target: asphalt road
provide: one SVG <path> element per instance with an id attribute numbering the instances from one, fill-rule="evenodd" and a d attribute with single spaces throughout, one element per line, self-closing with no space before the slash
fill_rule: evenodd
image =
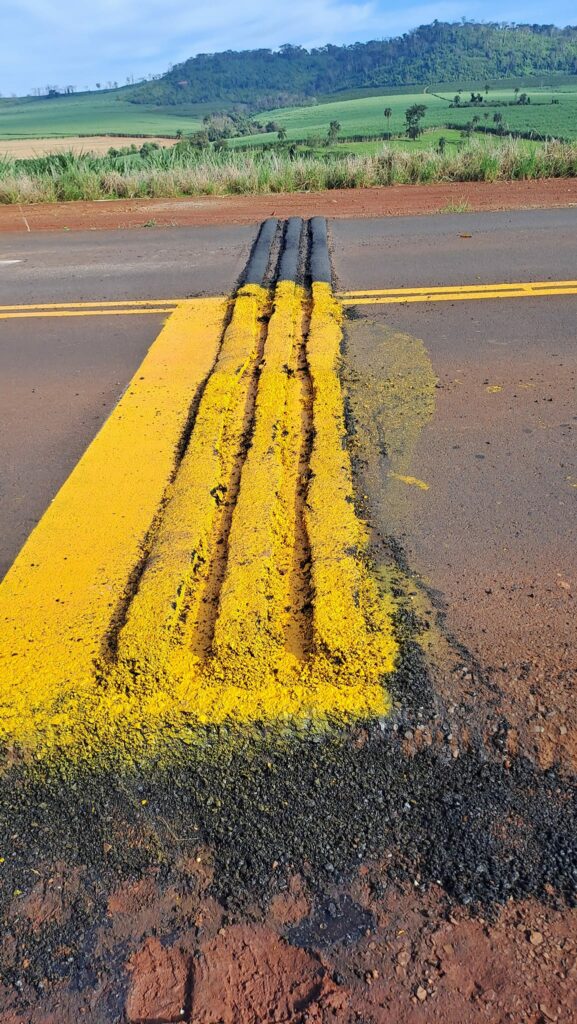
<path id="1" fill-rule="evenodd" d="M 149 314 L 107 317 L 40 318 L 0 321 L 0 578 L 4 575 L 23 542 L 116 403 L 159 330 L 164 317 Z M 214 229 L 96 233 L 21 236 L 0 240 L 0 305 L 105 301 L 229 294 L 243 269 L 255 234 L 252 228 Z"/>
<path id="2" fill-rule="evenodd" d="M 406 548 L 409 563 L 429 587 L 443 594 L 450 628 L 486 665 L 507 666 L 512 677 L 528 672 L 522 666 L 530 662 L 536 676 L 562 679 L 559 689 L 567 715 L 572 716 L 572 697 L 566 681 L 566 671 L 574 671 L 576 633 L 573 595 L 577 584 L 577 348 L 576 341 L 577 295 L 476 301 L 426 302 L 352 307 L 348 330 L 350 358 L 367 372 L 379 373 L 379 348 L 391 330 L 423 341 L 437 379 L 433 413 L 412 446 L 410 474 L 428 484 L 428 491 L 390 481 L 375 452 L 366 474 L 382 531 L 394 534 Z M 336 221 L 332 228 L 335 268 L 341 290 L 575 279 L 577 263 L 577 210 L 417 218 L 367 224 Z"/>
<path id="3" fill-rule="evenodd" d="M 114 764 L 37 774 L 27 763 L 10 763 L 1 801 L 6 942 L 0 956 L 7 1019 L 74 1021 L 83 1013 L 103 1024 L 163 1019 L 271 1020 L 281 1004 L 297 1022 L 309 1012 L 341 1020 L 480 1022 L 497 1010 L 506 1019 L 577 1021 L 574 984 L 577 723 L 575 637 L 577 294 L 513 298 L 357 304 L 346 299 L 344 382 L 357 494 L 373 530 L 371 551 L 395 600 L 403 655 L 394 685 L 395 713 L 319 734 L 205 728 L 197 745 L 174 745 L 174 765 L 118 770 Z M 0 557 L 5 568 L 123 391 L 163 322 L 158 314 L 0 320 L 1 517 Z M 576 279 L 577 210 L 333 222 L 330 229 L 337 290 L 439 287 Z M 232 292 L 257 229 L 237 228 L 6 238 L 0 255 L 0 304 L 157 299 Z M 103 684 L 98 700 L 118 701 L 119 693 Z M 141 730 L 138 722 L 125 728 L 128 746 Z"/>

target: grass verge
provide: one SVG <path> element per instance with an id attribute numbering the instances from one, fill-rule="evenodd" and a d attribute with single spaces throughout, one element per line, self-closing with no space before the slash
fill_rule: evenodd
<path id="1" fill-rule="evenodd" d="M 457 152 L 441 153 L 433 149 L 409 152 L 384 145 L 378 153 L 340 156 L 334 154 L 291 157 L 287 151 L 199 151 L 187 146 L 176 146 L 169 150 L 152 150 L 145 155 L 96 156 L 67 153 L 33 159 L 0 161 L 0 203 L 6 204 L 125 198 L 154 198 L 207 195 L 252 194 L 310 191 L 416 183 L 519 180 L 577 176 L 577 143 L 552 142 L 531 148 L 521 141 L 509 139 L 491 145 L 474 140 Z"/>

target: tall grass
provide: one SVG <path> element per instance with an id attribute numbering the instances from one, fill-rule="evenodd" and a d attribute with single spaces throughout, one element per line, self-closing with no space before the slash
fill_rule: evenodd
<path id="1" fill-rule="evenodd" d="M 370 155 L 346 155 L 330 154 L 291 156 L 284 150 L 200 151 L 184 146 L 152 151 L 144 155 L 134 154 L 98 156 L 67 153 L 22 160 L 0 159 L 0 203 L 34 203 L 94 199 L 275 193 L 416 183 L 513 180 L 577 176 L 577 143 L 552 142 L 532 147 L 515 140 L 496 141 L 493 145 L 473 140 L 459 151 L 442 154 L 434 150 L 408 151 L 384 145 L 381 152 Z"/>

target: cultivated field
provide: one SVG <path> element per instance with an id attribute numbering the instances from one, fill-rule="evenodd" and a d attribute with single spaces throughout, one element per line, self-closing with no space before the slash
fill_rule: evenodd
<path id="1" fill-rule="evenodd" d="M 122 148 L 134 145 L 139 146 L 146 142 L 153 142 L 163 147 L 169 147 L 174 144 L 174 140 L 161 137 L 109 136 L 93 136 L 27 139 L 0 140 L 0 158 L 7 157 L 15 160 L 29 158 L 39 157 L 57 153 L 92 154 L 100 155 L 108 153 L 110 148 Z"/>
<path id="2" fill-rule="evenodd" d="M 25 139 L 88 135 L 175 135 L 178 129 L 188 132 L 197 130 L 201 125 L 202 114 L 194 113 L 182 108 L 157 108 L 129 103 L 125 98 L 122 90 L 112 92 L 86 93 L 50 99 L 25 98 L 16 100 L 0 100 L 0 139 Z"/>
<path id="3" fill-rule="evenodd" d="M 260 123 L 275 122 L 275 131 L 209 142 L 209 135 L 197 136 L 207 104 L 187 111 L 181 107 L 150 108 L 128 103 L 124 90 L 40 100 L 0 101 L 0 203 L 49 202 L 89 199 L 288 192 L 436 181 L 484 181 L 576 176 L 577 169 L 577 76 L 575 81 L 525 90 L 511 82 L 504 88 L 476 86 L 476 103 L 471 103 L 471 88 L 457 93 L 454 88 L 376 95 L 371 93 L 257 114 Z M 406 137 L 405 113 L 415 103 L 426 107 L 417 138 Z M 326 144 L 331 122 L 336 129 L 330 144 Z M 509 138 L 510 133 L 532 134 L 532 138 Z M 161 147 L 140 146 L 145 137 Z M 181 143 L 173 145 L 177 132 L 185 137 Z"/>
<path id="4" fill-rule="evenodd" d="M 432 86 L 410 92 L 368 90 L 338 99 L 325 98 L 315 104 L 267 111 L 256 115 L 261 122 L 273 120 L 285 129 L 289 140 L 300 140 L 312 135 L 326 135 L 330 122 L 336 119 L 341 126 L 340 138 L 346 139 L 352 136 L 377 136 L 389 131 L 394 135 L 403 134 L 405 110 L 414 103 L 424 103 L 427 109 L 423 124 L 424 128 L 438 128 L 448 123 L 463 125 L 478 116 L 480 125 L 492 125 L 495 112 L 503 115 L 503 125 L 514 131 L 534 131 L 538 135 L 577 138 L 577 76 L 564 84 L 525 88 L 515 82 L 495 86 L 486 93 L 484 83 L 469 86 L 461 95 L 463 107 L 450 107 L 459 86 Z M 66 96 L 50 100 L 31 98 L 0 100 L 0 139 L 38 139 L 87 135 L 175 135 L 179 129 L 187 134 L 201 129 L 204 114 L 219 107 L 219 103 L 184 106 L 153 107 L 129 103 L 124 90 Z M 262 144 L 276 140 L 276 132 L 239 139 L 240 144 Z M 483 105 L 473 107 L 464 105 L 469 98 L 471 89 L 482 93 Z M 530 104 L 517 105 L 515 88 L 529 96 Z M 386 121 L 382 113 L 388 106 L 392 112 L 390 119 Z"/>
<path id="5" fill-rule="evenodd" d="M 332 120 L 338 121 L 341 126 L 340 137 L 346 139 L 352 136 L 377 136 L 389 131 L 394 135 L 403 134 L 405 110 L 413 104 L 424 104 L 427 108 L 423 122 L 423 128 L 438 128 L 448 123 L 465 126 L 474 117 L 478 117 L 480 126 L 493 124 L 493 117 L 497 112 L 503 116 L 503 126 L 513 131 L 534 131 L 537 135 L 570 138 L 577 138 L 577 78 L 575 85 L 538 88 L 524 90 L 530 98 L 530 103 L 518 106 L 514 86 L 492 90 L 486 95 L 482 83 L 474 90 L 482 92 L 484 103 L 478 106 L 464 106 L 472 90 L 462 92 L 462 107 L 450 106 L 456 94 L 456 89 L 434 95 L 433 88 L 412 93 L 389 95 L 385 93 L 327 102 L 304 107 L 282 108 L 259 114 L 260 121 L 273 120 L 285 129 L 289 140 L 301 140 L 311 136 L 325 136 Z M 260 144 L 274 140 L 275 134 L 268 133 L 241 140 L 243 144 Z M 382 112 L 389 107 L 392 112 L 390 120 L 386 120 Z"/>

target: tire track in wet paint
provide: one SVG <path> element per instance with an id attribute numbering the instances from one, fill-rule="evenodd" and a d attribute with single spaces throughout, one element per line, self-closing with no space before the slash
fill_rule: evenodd
<path id="1" fill-rule="evenodd" d="M 173 469 L 158 467 L 154 495 L 143 512 L 136 487 L 126 500 L 123 474 L 133 477 L 132 458 L 147 462 L 149 446 L 157 443 L 154 427 L 156 393 L 140 368 L 127 394 L 149 396 L 149 438 L 140 448 L 132 443 L 139 426 L 137 417 L 126 424 L 122 402 L 29 540 L 0 589 L 0 612 L 8 627 L 0 651 L 5 704 L 0 729 L 6 741 L 42 749 L 64 747 L 84 755 L 117 745 L 129 759 L 146 749 L 188 736 L 196 724 L 288 720 L 306 722 L 386 714 L 391 705 L 383 681 L 398 657 L 389 597 L 379 594 L 367 564 L 368 534 L 355 512 L 339 370 L 342 334 L 340 306 L 333 295 L 325 220 L 314 218 L 309 227 L 294 218 L 280 231 L 277 220 L 264 222 L 219 344 L 218 320 L 223 324 L 226 303 L 216 299 L 211 331 L 212 370 L 198 373 L 191 393 L 199 395 L 192 431 Z M 158 435 L 166 453 L 181 443 L 170 414 Z M 109 544 L 98 505 L 112 506 L 117 545 Z M 108 465 L 118 451 L 122 468 L 112 497 L 107 490 Z M 165 331 L 187 312 L 189 329 L 197 330 L 189 302 L 168 321 Z M 93 559 L 93 535 L 101 537 L 102 565 Z M 77 567 L 79 537 L 84 543 L 81 574 Z M 91 613 L 96 594 L 99 617 Z M 170 412 L 171 395 L 162 397 Z"/>

